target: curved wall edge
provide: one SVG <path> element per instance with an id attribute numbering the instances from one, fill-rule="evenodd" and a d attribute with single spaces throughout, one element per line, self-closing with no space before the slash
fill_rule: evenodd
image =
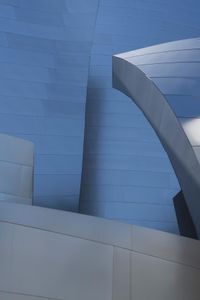
<path id="1" fill-rule="evenodd" d="M 178 229 L 172 199 L 179 191 L 180 187 L 165 151 L 152 128 L 134 103 L 124 95 L 116 90 L 112 89 L 112 55 L 166 42 L 199 36 L 200 18 L 200 3 L 196 0 L 187 1 L 175 0 L 164 1 L 146 0 L 99 0 L 99 7 L 95 30 L 90 63 L 87 97 L 86 124 L 83 169 L 80 199 L 80 212 L 138 225 L 145 226 L 170 232 L 178 233 Z M 195 112 L 198 101 L 193 100 L 193 114 Z M 197 57 L 194 52 L 194 62 Z"/>
<path id="2" fill-rule="evenodd" d="M 198 278 L 200 274 L 200 262 L 199 258 L 200 242 L 193 240 L 162 232 L 79 214 L 23 205 L 7 204 L 0 204 L 0 254 L 0 261 L 1 265 L 0 272 L 0 295 L 2 300 L 21 299 L 25 300 L 46 299 L 57 299 L 64 300 L 68 297 L 72 300 L 82 299 L 86 300 L 101 299 L 107 300 L 132 299 L 140 300 L 151 299 L 159 299 L 162 294 L 162 299 L 186 300 L 189 292 L 191 300 L 198 300 L 200 293 Z"/>
<path id="3" fill-rule="evenodd" d="M 184 108 L 182 102 L 182 98 L 187 97 L 188 105 L 193 97 L 197 97 L 200 91 L 196 82 L 200 73 L 198 66 L 200 59 L 200 52 L 196 52 L 196 63 L 193 62 L 193 51 L 199 47 L 200 39 L 189 39 L 165 44 L 147 48 L 118 55 L 113 57 L 113 83 L 114 87 L 120 90 L 133 99 L 143 112 L 156 132 L 164 147 L 171 161 L 186 199 L 191 215 L 195 224 L 199 236 L 200 234 L 200 226 L 199 222 L 200 206 L 199 196 L 200 184 L 199 180 L 200 176 L 199 156 L 195 149 L 198 145 L 198 116 L 193 115 L 190 110 Z M 180 107 L 179 110 L 175 108 L 175 104 Z M 184 56 L 185 51 L 187 51 L 187 55 Z M 196 143 L 193 142 L 196 136 Z M 174 94 L 177 97 L 173 98 Z"/>
<path id="4" fill-rule="evenodd" d="M 35 145 L 34 198 L 32 202 L 36 205 L 74 211 L 78 211 L 82 163 L 85 118 L 85 107 L 89 61 L 98 4 L 98 0 L 87 0 L 84 6 L 80 0 L 69 1 L 65 0 L 30 0 L 26 1 L 20 0 L 0 0 L 0 7 L 0 131 L 21 138 L 31 140 Z"/>

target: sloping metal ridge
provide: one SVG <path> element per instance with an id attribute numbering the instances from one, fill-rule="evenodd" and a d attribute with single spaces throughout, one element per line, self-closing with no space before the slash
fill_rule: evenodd
<path id="1" fill-rule="evenodd" d="M 124 93 L 134 101 L 142 111 L 154 129 L 168 155 L 178 179 L 187 203 L 190 213 L 192 217 L 199 237 L 200 237 L 200 150 L 200 104 L 199 100 L 200 92 L 200 38 L 195 38 L 167 43 L 113 56 L 113 87 Z"/>

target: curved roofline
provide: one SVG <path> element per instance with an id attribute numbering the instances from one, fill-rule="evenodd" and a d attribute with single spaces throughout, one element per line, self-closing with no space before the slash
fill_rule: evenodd
<path id="1" fill-rule="evenodd" d="M 200 236 L 199 216 L 200 208 L 200 203 L 198 196 L 200 193 L 200 167 L 196 155 L 186 134 L 175 114 L 169 105 L 165 97 L 154 82 L 143 72 L 135 65 L 127 60 L 127 53 L 113 56 L 113 87 L 119 90 L 131 98 L 142 111 L 155 131 L 168 155 L 178 179 L 184 195 L 199 236 Z"/>

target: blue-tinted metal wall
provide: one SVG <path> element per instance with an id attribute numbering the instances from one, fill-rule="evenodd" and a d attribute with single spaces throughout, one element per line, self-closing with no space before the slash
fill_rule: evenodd
<path id="1" fill-rule="evenodd" d="M 36 144 L 35 187 L 34 203 L 39 205 L 73 210 L 77 209 L 79 197 L 80 179 L 82 168 L 82 147 L 84 131 L 85 100 L 89 60 L 94 28 L 95 32 L 90 64 L 87 106 L 84 166 L 82 179 L 81 206 L 83 212 L 176 232 L 177 228 L 171 199 L 178 190 L 178 184 L 166 155 L 153 131 L 141 113 L 127 97 L 112 89 L 111 84 L 111 58 L 113 54 L 167 41 L 199 35 L 200 27 L 199 10 L 199 1 L 195 0 L 83 0 L 0 0 L 0 115 L 0 131 L 31 140 Z M 98 17 L 96 22 L 97 8 Z"/>
<path id="2" fill-rule="evenodd" d="M 94 26 L 97 12 L 98 0 L 0 0 L 0 132 L 7 133 L 33 141 L 35 145 L 35 179 L 34 204 L 71 210 L 77 210 L 78 206 L 81 172 L 84 130 L 86 90 L 88 75 L 88 65 Z"/>
<path id="3" fill-rule="evenodd" d="M 100 4 L 96 26 L 90 67 L 87 103 L 85 150 L 81 197 L 81 211 L 87 213 L 165 230 L 177 233 L 177 224 L 171 199 L 179 189 L 176 178 L 166 155 L 152 129 L 142 114 L 132 102 L 132 101 L 118 92 L 113 90 L 111 86 L 111 55 L 118 53 L 168 41 L 198 36 L 200 32 L 200 2 L 196 0 L 134 0 L 100 0 Z"/>

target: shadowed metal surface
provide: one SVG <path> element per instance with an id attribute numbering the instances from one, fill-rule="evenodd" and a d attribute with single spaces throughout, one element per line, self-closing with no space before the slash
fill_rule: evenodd
<path id="1" fill-rule="evenodd" d="M 4 134 L 0 134 L 0 202 L 12 202 L 26 204 L 32 204 L 33 184 L 33 163 L 34 147 L 33 143 L 28 141 Z"/>
<path id="2" fill-rule="evenodd" d="M 200 236 L 200 223 L 199 219 L 200 209 L 200 164 L 199 166 L 200 154 L 199 150 L 200 142 L 199 128 L 200 126 L 200 104 L 197 102 L 200 94 L 200 49 L 200 39 L 196 38 L 168 43 L 150 47 L 117 55 L 113 57 L 113 86 L 132 98 L 144 113 L 159 137 L 169 157 L 177 176 L 199 236 Z"/>
<path id="3" fill-rule="evenodd" d="M 195 239 L 199 239 L 198 238 L 194 224 L 187 205 L 183 194 L 181 190 L 173 199 L 174 206 L 176 214 L 177 220 L 179 227 L 179 229 L 180 235 Z"/>

